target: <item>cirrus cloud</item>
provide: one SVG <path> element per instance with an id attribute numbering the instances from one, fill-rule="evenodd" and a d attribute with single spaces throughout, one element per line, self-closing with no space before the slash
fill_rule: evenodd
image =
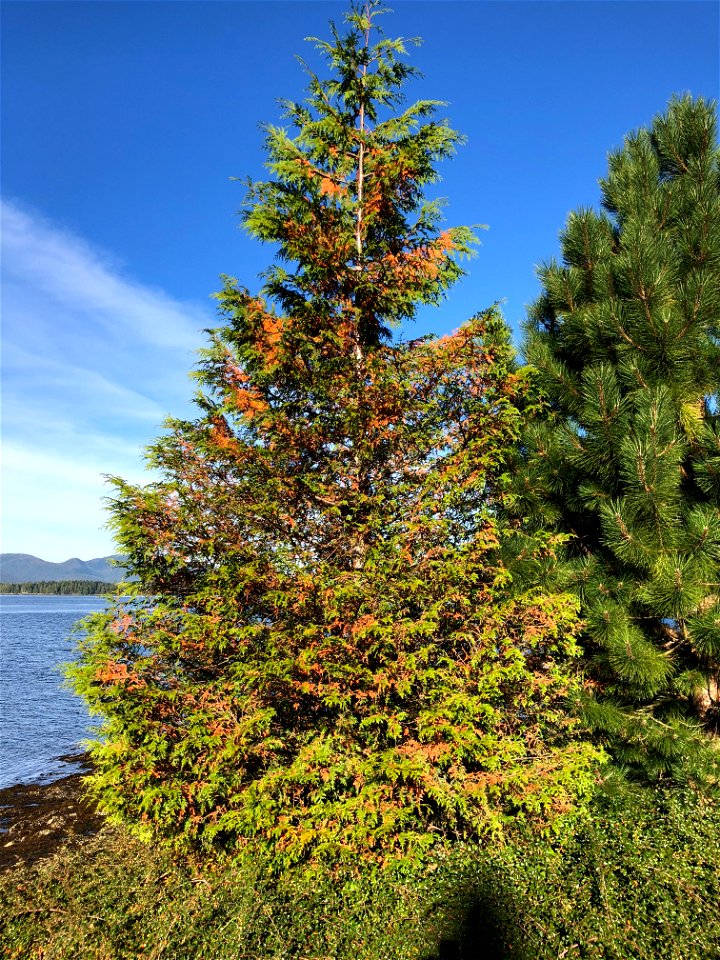
<path id="1" fill-rule="evenodd" d="M 163 291 L 147 287 L 128 276 L 110 256 L 78 236 L 13 201 L 2 200 L 0 214 L 2 218 L 3 416 L 2 505 L 3 551 L 31 553 L 48 560 L 61 561 L 75 555 L 86 559 L 115 552 L 111 537 L 104 528 L 103 498 L 108 492 L 102 475 L 122 475 L 131 480 L 149 479 L 142 466 L 142 449 L 157 435 L 166 414 L 190 415 L 188 370 L 194 365 L 194 353 L 203 343 L 203 329 L 214 324 L 211 305 L 179 302 Z"/>

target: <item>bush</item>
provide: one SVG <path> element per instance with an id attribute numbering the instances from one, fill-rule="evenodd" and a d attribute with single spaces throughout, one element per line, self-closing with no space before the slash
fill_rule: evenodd
<path id="1" fill-rule="evenodd" d="M 535 838 L 495 852 L 467 848 L 458 851 L 441 872 L 431 894 L 441 908 L 457 957 L 485 957 L 500 960 L 555 960 L 559 957 L 587 960 L 702 960 L 720 957 L 720 826 L 717 805 L 688 794 L 656 791 L 600 799 L 591 818 L 568 845 L 557 849 Z"/>

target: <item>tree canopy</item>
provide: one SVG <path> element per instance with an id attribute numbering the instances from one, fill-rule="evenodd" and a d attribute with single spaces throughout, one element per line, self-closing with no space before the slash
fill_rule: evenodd
<path id="1" fill-rule="evenodd" d="M 561 238 L 563 263 L 550 262 L 539 271 L 544 292 L 531 310 L 525 347 L 546 406 L 525 432 L 526 464 L 522 472 L 522 505 L 539 523 L 570 535 L 571 584 L 582 602 L 584 651 L 597 696 L 587 704 L 587 719 L 608 740 L 618 761 L 654 775 L 687 772 L 711 744 L 700 731 L 717 729 L 720 713 L 720 327 L 720 165 L 715 105 L 688 96 L 674 99 L 650 127 L 627 136 L 623 147 L 610 155 L 608 176 L 601 182 L 604 212 L 581 209 L 571 214 Z"/>

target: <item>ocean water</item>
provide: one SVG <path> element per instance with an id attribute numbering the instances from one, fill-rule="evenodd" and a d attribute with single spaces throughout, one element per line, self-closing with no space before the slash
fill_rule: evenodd
<path id="1" fill-rule="evenodd" d="M 79 767 L 63 758 L 78 754 L 82 750 L 81 741 L 90 735 L 92 721 L 82 700 L 63 687 L 62 665 L 73 658 L 73 641 L 68 637 L 75 622 L 90 613 L 104 609 L 106 603 L 101 597 L 36 595 L 18 596 L 0 595 L 0 788 L 21 783 L 47 783 L 73 772 Z"/>

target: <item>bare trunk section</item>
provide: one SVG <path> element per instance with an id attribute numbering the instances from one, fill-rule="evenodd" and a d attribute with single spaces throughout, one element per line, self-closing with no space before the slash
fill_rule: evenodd
<path id="1" fill-rule="evenodd" d="M 367 63 L 364 63 L 360 73 L 361 85 L 360 104 L 358 118 L 358 127 L 359 141 L 357 175 L 357 206 L 355 230 L 355 239 L 358 273 L 362 273 L 363 243 L 363 213 L 365 164 L 365 150 L 364 137 L 366 129 L 365 100 L 365 80 L 367 76 Z M 355 571 L 363 568 L 367 546 L 364 535 L 358 530 L 353 538 L 351 566 Z M 362 380 L 364 356 L 360 335 L 360 315 L 356 305 L 356 332 L 354 348 L 355 363 L 359 384 Z M 358 451 L 353 449 L 353 468 L 358 481 L 358 491 L 368 486 L 362 479 L 363 467 Z M 368 25 L 365 32 L 364 43 L 364 50 L 368 51 L 370 44 L 370 6 L 366 3 L 365 12 Z"/>
<path id="2" fill-rule="evenodd" d="M 365 153 L 364 137 L 365 131 L 365 86 L 364 82 L 367 75 L 367 66 L 365 62 L 361 70 L 361 93 L 358 124 L 359 140 L 357 179 L 357 205 L 355 235 L 356 250 L 359 272 L 361 268 L 361 262 L 363 254 L 363 216 L 364 182 L 365 171 L 364 167 Z M 363 354 L 358 325 L 357 334 L 354 350 L 357 369 L 359 374 L 363 359 Z M 365 32 L 364 45 L 365 52 L 369 49 L 370 41 L 370 5 L 366 4 L 365 9 L 368 25 Z"/>

